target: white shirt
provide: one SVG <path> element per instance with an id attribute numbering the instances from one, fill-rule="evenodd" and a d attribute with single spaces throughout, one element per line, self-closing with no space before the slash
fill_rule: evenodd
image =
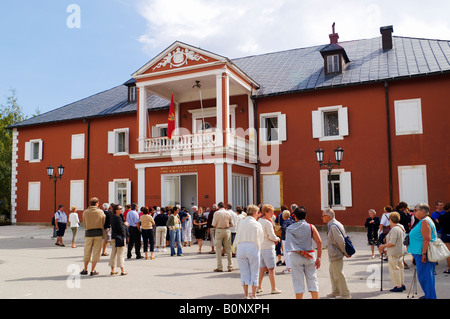
<path id="1" fill-rule="evenodd" d="M 278 238 L 275 234 L 274 230 L 274 226 L 272 222 L 264 218 L 260 218 L 259 221 L 263 229 L 264 233 L 264 238 L 263 242 L 261 246 L 261 249 L 275 249 L 276 242 Z"/>
<path id="2" fill-rule="evenodd" d="M 244 219 L 240 221 L 238 230 L 236 235 L 235 242 L 237 244 L 247 242 L 252 242 L 257 244 L 258 250 L 262 248 L 261 247 L 264 237 L 264 233 L 261 224 L 256 221 L 253 217 L 249 216 Z"/>
<path id="3" fill-rule="evenodd" d="M 79 227 L 79 217 L 77 213 L 75 212 L 71 212 L 73 213 L 70 213 L 69 217 L 70 227 Z"/>

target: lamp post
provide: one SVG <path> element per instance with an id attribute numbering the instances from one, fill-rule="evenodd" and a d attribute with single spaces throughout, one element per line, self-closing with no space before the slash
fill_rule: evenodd
<path id="1" fill-rule="evenodd" d="M 54 169 L 51 165 L 48 167 L 47 168 L 47 174 L 49 178 L 49 179 L 54 181 L 54 212 L 56 212 L 56 189 L 56 184 L 58 179 L 61 179 L 64 172 L 64 166 L 62 166 L 62 164 L 57 168 L 58 170 L 58 176 L 55 171 L 55 175 L 54 173 Z"/>
<path id="2" fill-rule="evenodd" d="M 336 163 L 332 163 L 330 159 L 329 158 L 328 163 L 323 163 L 324 151 L 324 150 L 320 148 L 315 151 L 316 153 L 316 158 L 319 164 L 319 167 L 325 167 L 328 171 L 328 203 L 330 208 L 332 208 L 333 202 L 332 204 L 331 187 L 331 173 L 334 167 L 338 166 L 339 167 L 343 157 L 343 154 L 344 150 L 338 146 L 338 148 L 334 150 L 335 155 Z"/>

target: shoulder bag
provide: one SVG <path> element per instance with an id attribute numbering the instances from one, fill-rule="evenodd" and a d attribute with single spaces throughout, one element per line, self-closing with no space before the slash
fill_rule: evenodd
<path id="1" fill-rule="evenodd" d="M 436 237 L 436 241 L 430 242 L 427 251 L 427 257 L 430 262 L 438 262 L 444 260 L 449 257 L 450 257 L 450 252 L 443 241 L 439 238 L 437 236 L 435 229 L 430 224 L 430 227 L 434 233 Z"/>
<path id="2" fill-rule="evenodd" d="M 341 230 L 339 226 L 335 224 L 332 224 L 336 226 L 344 238 L 345 244 L 345 249 L 348 256 L 352 256 L 356 251 L 350 238 L 348 237 L 350 236 L 344 236 L 344 235 Z"/>

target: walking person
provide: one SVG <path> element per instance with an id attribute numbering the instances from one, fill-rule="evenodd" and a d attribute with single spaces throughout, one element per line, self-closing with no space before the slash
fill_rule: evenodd
<path id="1" fill-rule="evenodd" d="M 390 225 L 390 231 L 386 238 L 386 244 L 380 246 L 380 250 L 384 251 L 385 250 L 387 251 L 389 270 L 390 275 L 394 288 L 389 291 L 393 292 L 401 292 L 406 290 L 404 279 L 404 268 L 403 257 L 406 252 L 406 248 L 404 245 L 404 241 L 406 232 L 404 226 L 400 223 L 401 217 L 398 212 L 393 212 L 389 215 Z"/>
<path id="2" fill-rule="evenodd" d="M 102 247 L 102 252 L 101 256 L 109 256 L 109 255 L 106 251 L 107 245 L 111 243 L 111 228 L 110 221 L 112 214 L 110 204 L 106 203 L 102 203 L 104 204 L 102 205 L 105 216 L 104 235 Z"/>
<path id="3" fill-rule="evenodd" d="M 67 225 L 67 216 L 64 210 L 64 204 L 63 206 L 62 204 L 58 206 L 58 210 L 55 214 L 55 227 L 57 238 L 55 245 L 62 247 L 66 247 L 63 243 L 63 236 L 64 236 Z"/>
<path id="4" fill-rule="evenodd" d="M 125 252 L 125 248 L 127 233 L 126 227 L 121 216 L 123 209 L 121 205 L 112 205 L 112 214 L 110 222 L 111 230 L 111 241 L 112 249 L 109 261 L 109 265 L 111 268 L 111 275 L 115 275 L 119 273 L 115 271 L 115 266 L 121 268 L 121 275 L 128 275 L 124 268 L 125 258 L 124 259 Z"/>
<path id="5" fill-rule="evenodd" d="M 130 210 L 127 215 L 126 220 L 128 224 L 129 236 L 130 236 L 128 245 L 127 256 L 128 260 L 132 257 L 132 253 L 133 245 L 135 249 L 136 259 L 141 259 L 142 257 L 140 251 L 141 244 L 141 240 L 140 223 L 139 216 L 136 210 L 138 205 L 133 203 Z"/>
<path id="6" fill-rule="evenodd" d="M 327 297 L 343 299 L 351 299 L 351 295 L 347 285 L 346 279 L 343 273 L 343 260 L 344 256 L 350 258 L 345 249 L 345 230 L 343 225 L 335 219 L 335 213 L 331 208 L 327 208 L 322 213 L 322 218 L 324 223 L 327 224 L 328 229 L 327 234 L 327 248 L 329 259 L 329 269 L 332 291 Z"/>
<path id="7" fill-rule="evenodd" d="M 245 300 L 249 298 L 249 286 L 251 286 L 252 292 L 251 298 L 253 299 L 257 298 L 256 293 L 259 282 L 260 254 L 261 245 L 264 239 L 264 234 L 261 224 L 257 222 L 258 211 L 259 211 L 258 207 L 254 205 L 249 205 L 247 208 L 247 217 L 239 222 L 239 225 L 235 239 L 235 243 L 237 247 L 237 252 L 236 254 L 240 272 L 241 280 L 245 296 Z"/>
<path id="8" fill-rule="evenodd" d="M 320 235 L 315 226 L 307 223 L 305 219 L 307 213 L 305 207 L 298 207 L 294 212 L 295 223 L 294 223 L 286 229 L 286 235 L 285 252 L 290 252 L 291 271 L 294 290 L 297 299 L 302 299 L 305 291 L 304 281 L 306 281 L 308 289 L 313 299 L 319 299 L 319 291 L 317 275 L 317 269 L 321 267 L 322 245 L 322 241 Z M 313 240 L 317 246 L 317 255 L 315 252 L 313 246 Z"/>
<path id="9" fill-rule="evenodd" d="M 369 217 L 366 219 L 365 226 L 367 229 L 367 243 L 370 247 L 371 249 L 372 257 L 370 258 L 374 259 L 375 257 L 375 246 L 379 247 L 378 233 L 380 226 L 380 218 L 376 216 L 376 212 L 374 209 L 370 209 L 368 213 Z"/>
<path id="10" fill-rule="evenodd" d="M 409 234 L 410 241 L 408 248 L 408 252 L 412 254 L 414 258 L 419 282 L 425 295 L 419 298 L 422 299 L 436 299 L 435 280 L 435 270 L 436 262 L 430 262 L 427 257 L 427 251 L 430 242 L 434 242 L 436 239 L 436 231 L 435 224 L 429 216 L 430 212 L 430 207 L 424 203 L 416 205 L 414 211 L 414 215 L 418 222 L 412 229 Z"/>
<path id="11" fill-rule="evenodd" d="M 151 260 L 155 259 L 154 254 L 154 239 L 155 241 L 153 227 L 155 226 L 155 222 L 152 217 L 149 213 L 147 207 L 142 207 L 141 210 L 143 214 L 140 218 L 140 222 L 143 241 L 143 250 L 145 255 L 145 259 L 147 260 L 149 259 L 148 254 L 148 247 L 150 244 L 150 258 Z"/>
<path id="12" fill-rule="evenodd" d="M 222 256 L 221 252 L 223 247 L 226 254 L 228 263 L 227 268 L 229 272 L 233 271 L 232 257 L 231 246 L 231 234 L 230 227 L 233 227 L 234 225 L 231 214 L 226 210 L 223 202 L 219 202 L 218 205 L 219 210 L 215 212 L 213 218 L 211 226 L 215 228 L 215 248 L 216 254 L 217 268 L 213 271 L 219 272 L 223 272 Z"/>
<path id="13" fill-rule="evenodd" d="M 169 230 L 170 238 L 170 242 L 171 256 L 175 256 L 175 243 L 177 247 L 176 255 L 179 256 L 183 256 L 181 240 L 181 222 L 179 216 L 178 217 L 179 212 L 177 207 L 173 207 L 172 210 L 172 214 L 170 215 L 166 224 Z"/>
<path id="14" fill-rule="evenodd" d="M 77 207 L 76 206 L 72 206 L 71 208 L 71 212 L 68 219 L 69 225 L 72 231 L 72 248 L 76 248 L 76 239 L 80 221 L 79 218 L 77 211 Z"/>
<path id="15" fill-rule="evenodd" d="M 281 221 L 282 219 L 281 228 L 281 235 L 280 239 L 281 239 L 282 246 L 284 257 L 286 268 L 283 272 L 285 274 L 290 274 L 291 272 L 291 264 L 290 257 L 291 253 L 290 251 L 286 251 L 286 230 L 289 226 L 293 224 L 294 222 L 291 218 L 291 212 L 288 210 L 284 210 L 281 215 Z"/>
<path id="16" fill-rule="evenodd" d="M 259 285 L 257 291 L 258 293 L 263 291 L 262 287 L 262 283 L 264 275 L 268 270 L 268 274 L 271 286 L 271 294 L 278 294 L 282 292 L 282 291 L 276 288 L 275 273 L 276 260 L 276 256 L 275 245 L 282 240 L 276 236 L 274 230 L 274 226 L 272 218 L 274 213 L 274 209 L 272 205 L 268 204 L 262 205 L 261 211 L 262 215 L 259 221 L 263 229 L 264 235 L 264 239 L 261 248 L 260 268 L 259 279 Z"/>
<path id="17" fill-rule="evenodd" d="M 105 217 L 104 211 L 98 208 L 99 202 L 98 198 L 94 197 L 90 199 L 90 207 L 83 212 L 82 219 L 85 230 L 85 236 L 84 255 L 83 259 L 84 263 L 84 267 L 80 274 L 84 275 L 88 275 L 88 265 L 92 260 L 90 276 L 98 275 L 98 273 L 95 269 L 97 264 L 101 257 L 102 242 L 104 229 Z"/>
<path id="18" fill-rule="evenodd" d="M 165 252 L 166 243 L 167 229 L 168 229 L 166 225 L 169 217 L 166 210 L 165 208 L 161 209 L 159 214 L 154 218 L 156 229 L 156 241 L 155 243 L 156 247 L 156 251 L 160 251 Z"/>
<path id="19" fill-rule="evenodd" d="M 201 254 L 202 244 L 203 246 L 203 241 L 205 240 L 206 232 L 207 219 L 203 212 L 204 212 L 203 208 L 201 207 L 197 210 L 195 206 L 193 208 L 195 207 L 193 215 L 194 235 L 195 235 L 198 246 L 198 253 Z"/>

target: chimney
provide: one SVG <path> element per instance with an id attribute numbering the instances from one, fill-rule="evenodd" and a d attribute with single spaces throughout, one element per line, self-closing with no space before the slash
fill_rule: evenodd
<path id="1" fill-rule="evenodd" d="M 382 36 L 382 46 L 384 51 L 391 50 L 393 47 L 393 42 L 392 35 L 393 31 L 393 27 L 392 25 L 390 26 L 385 26 L 380 28 L 380 32 Z"/>
<path id="2" fill-rule="evenodd" d="M 336 32 L 335 34 L 335 21 L 332 26 L 332 34 L 329 35 L 330 39 L 330 44 L 337 44 L 338 42 L 339 36 Z"/>

